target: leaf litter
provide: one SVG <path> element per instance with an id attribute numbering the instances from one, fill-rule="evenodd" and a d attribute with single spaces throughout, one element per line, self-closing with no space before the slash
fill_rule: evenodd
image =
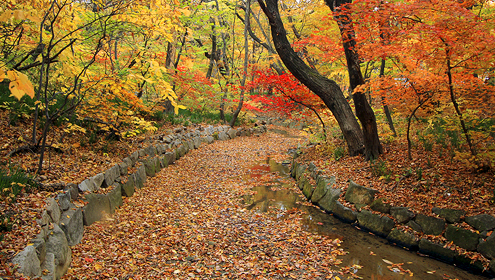
<path id="1" fill-rule="evenodd" d="M 194 150 L 147 181 L 145 188 L 136 191 L 133 197 L 125 198 L 124 204 L 109 220 L 98 222 L 86 228 L 82 242 L 72 248 L 73 258 L 71 268 L 63 279 L 151 279 L 203 279 L 207 278 L 232 279 L 339 279 L 339 256 L 346 254 L 339 246 L 340 241 L 304 231 L 300 222 L 301 211 L 291 211 L 281 220 L 273 213 L 282 210 L 272 209 L 266 214 L 246 210 L 239 201 L 241 196 L 250 192 L 253 186 L 266 184 L 273 179 L 274 174 L 266 174 L 246 180 L 242 179 L 253 171 L 248 168 L 255 162 L 271 157 L 280 162 L 289 159 L 288 149 L 296 147 L 304 139 L 288 138 L 272 133 L 268 133 L 260 136 L 236 138 L 229 141 L 217 141 L 213 144 Z"/>

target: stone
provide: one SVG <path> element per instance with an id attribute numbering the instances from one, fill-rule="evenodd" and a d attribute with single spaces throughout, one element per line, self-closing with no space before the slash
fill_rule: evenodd
<path id="1" fill-rule="evenodd" d="M 460 222 L 461 218 L 461 217 L 465 215 L 465 212 L 461 210 L 449 209 L 444 209 L 436 207 L 435 206 L 432 210 L 433 213 L 439 215 L 439 217 L 443 218 L 449 223 L 456 223 Z"/>
<path id="2" fill-rule="evenodd" d="M 41 228 L 40 234 L 44 237 L 41 238 L 45 238 L 48 233 L 48 229 L 49 225 L 52 221 L 52 220 L 46 209 L 42 211 L 41 218 L 36 220 L 36 221 Z"/>
<path id="3" fill-rule="evenodd" d="M 454 263 L 455 251 L 449 249 L 440 244 L 434 243 L 424 238 L 419 241 L 419 252 L 423 254 L 426 254 L 432 257 L 443 261 L 449 263 Z"/>
<path id="4" fill-rule="evenodd" d="M 125 176 L 126 175 L 128 174 L 128 170 L 129 166 L 124 162 L 122 162 L 118 164 L 120 172 L 120 174 Z"/>
<path id="5" fill-rule="evenodd" d="M 91 192 L 95 191 L 96 188 L 95 187 L 93 180 L 92 180 L 89 178 L 81 182 L 78 186 L 80 192 Z"/>
<path id="6" fill-rule="evenodd" d="M 105 180 L 105 184 L 101 184 L 103 185 L 108 186 L 114 185 L 113 184 L 117 178 L 121 175 L 120 172 L 120 168 L 117 164 L 113 166 L 106 171 L 104 173 Z"/>
<path id="7" fill-rule="evenodd" d="M 53 253 L 48 253 L 47 252 L 45 261 L 42 264 L 41 268 L 43 272 L 43 276 L 40 278 L 43 280 L 55 280 L 57 279 L 55 275 L 55 257 Z"/>
<path id="8" fill-rule="evenodd" d="M 195 146 L 194 148 L 194 142 L 192 140 L 188 140 L 187 142 L 186 140 L 186 144 L 187 152 L 194 150 Z"/>
<path id="9" fill-rule="evenodd" d="M 89 226 L 95 222 L 101 220 L 105 215 L 110 213 L 110 204 L 107 196 L 102 194 L 88 194 L 84 196 L 87 203 L 83 208 L 83 221 L 85 226 Z"/>
<path id="10" fill-rule="evenodd" d="M 224 132 L 222 131 L 218 133 L 218 140 L 224 141 L 229 139 L 228 135 Z"/>
<path id="11" fill-rule="evenodd" d="M 120 186 L 121 197 L 123 196 L 130 197 L 134 194 L 136 186 L 136 177 L 131 175 L 132 176 L 129 176 L 127 181 Z"/>
<path id="12" fill-rule="evenodd" d="M 193 141 L 194 148 L 197 149 L 199 148 L 202 142 L 201 137 L 198 137 L 198 136 L 194 138 Z"/>
<path id="13" fill-rule="evenodd" d="M 66 192 L 64 192 L 57 195 L 57 200 L 61 211 L 65 211 L 69 209 L 71 206 L 70 193 Z"/>
<path id="14" fill-rule="evenodd" d="M 54 225 L 53 230 L 49 233 L 48 238 L 46 242 L 47 254 L 52 253 L 54 256 L 55 272 L 55 276 L 58 280 L 66 273 L 71 262 L 71 249 L 70 249 L 64 232 L 58 225 Z"/>
<path id="15" fill-rule="evenodd" d="M 164 154 L 166 151 L 166 149 L 164 145 L 160 144 L 155 146 L 157 151 L 157 154 L 160 155 Z"/>
<path id="16" fill-rule="evenodd" d="M 482 262 L 478 260 L 474 261 L 468 257 L 464 256 L 465 255 L 456 254 L 454 257 L 454 261 L 455 265 L 459 267 L 467 270 L 473 273 L 474 274 L 483 274 L 484 270 L 484 266 Z"/>
<path id="17" fill-rule="evenodd" d="M 232 128 L 229 128 L 228 132 L 227 130 L 227 133 L 230 139 L 234 139 L 237 135 L 235 134 L 237 134 L 237 130 Z"/>
<path id="18" fill-rule="evenodd" d="M 206 127 L 205 130 L 206 135 L 211 135 L 215 132 L 215 128 L 211 125 L 210 125 Z"/>
<path id="19" fill-rule="evenodd" d="M 169 165 L 174 163 L 176 158 L 175 157 L 175 153 L 169 152 L 168 152 L 164 155 L 167 157 L 168 161 L 168 165 Z"/>
<path id="20" fill-rule="evenodd" d="M 336 181 L 335 176 L 329 177 L 331 178 L 320 176 L 319 176 L 317 180 L 316 188 L 315 188 L 311 197 L 311 199 L 312 203 L 316 204 L 325 196 L 329 189 L 331 189 L 333 185 L 334 185 Z"/>
<path id="21" fill-rule="evenodd" d="M 293 160 L 292 159 L 292 164 L 290 169 L 291 175 L 291 177 L 296 178 L 296 171 L 299 165 L 299 163 Z"/>
<path id="22" fill-rule="evenodd" d="M 134 174 L 134 179 L 135 187 L 139 189 L 143 188 L 144 186 L 144 184 L 147 179 L 145 167 L 146 166 L 143 165 L 139 166 Z"/>
<path id="23" fill-rule="evenodd" d="M 139 153 L 136 151 L 132 153 L 129 157 L 129 158 L 131 161 L 133 166 L 135 165 L 139 157 Z"/>
<path id="24" fill-rule="evenodd" d="M 324 196 L 318 201 L 317 205 L 321 207 L 323 209 L 328 212 L 332 212 L 335 204 L 340 196 L 342 191 L 339 189 L 329 188 Z"/>
<path id="25" fill-rule="evenodd" d="M 184 145 L 182 145 L 180 146 L 175 149 L 176 153 L 176 157 L 175 155 L 176 160 L 177 160 L 184 156 L 186 152 L 185 153 L 185 149 Z"/>
<path id="26" fill-rule="evenodd" d="M 106 184 L 105 179 L 105 177 L 103 173 L 99 173 L 91 178 L 93 181 L 95 188 L 95 190 L 99 190 L 98 189 L 107 187 L 107 186 L 103 184 Z"/>
<path id="27" fill-rule="evenodd" d="M 467 223 L 479 231 L 489 231 L 495 229 L 495 217 L 492 216 L 487 214 L 483 214 L 474 216 L 466 217 L 465 218 L 465 222 Z"/>
<path id="28" fill-rule="evenodd" d="M 489 268 L 490 268 L 491 273 L 495 275 L 495 259 L 492 259 L 490 262 Z"/>
<path id="29" fill-rule="evenodd" d="M 318 174 L 318 170 L 316 166 L 313 162 L 310 162 L 308 166 L 308 169 L 311 174 L 311 177 L 316 180 Z"/>
<path id="30" fill-rule="evenodd" d="M 450 225 L 448 225 L 445 234 L 445 238 L 450 241 L 451 241 L 456 245 L 467 250 L 471 251 L 475 251 L 479 242 L 479 235 L 471 231 Z"/>
<path id="31" fill-rule="evenodd" d="M 45 261 L 46 255 L 46 248 L 45 237 L 43 236 L 38 235 L 35 239 L 33 239 L 28 243 L 31 243 L 35 250 L 40 263 L 42 263 Z"/>
<path id="32" fill-rule="evenodd" d="M 160 163 L 160 168 L 162 169 L 168 167 L 168 157 L 166 155 L 162 155 L 159 159 Z"/>
<path id="33" fill-rule="evenodd" d="M 351 180 L 349 180 L 349 186 L 347 190 L 346 189 L 345 197 L 346 201 L 356 204 L 364 204 L 369 205 L 373 202 L 374 198 L 374 195 L 379 192 L 378 191 L 367 187 L 361 186 L 355 183 Z"/>
<path id="34" fill-rule="evenodd" d="M 46 210 L 51 219 L 54 223 L 58 224 L 60 220 L 61 214 L 60 208 L 58 204 L 55 200 L 55 199 L 51 197 L 46 200 L 47 203 Z"/>
<path id="35" fill-rule="evenodd" d="M 415 214 L 406 207 L 391 207 L 390 209 L 390 213 L 393 218 L 399 223 L 401 224 L 409 222 L 410 220 L 414 218 Z"/>
<path id="36" fill-rule="evenodd" d="M 390 213 L 391 205 L 386 203 L 384 203 L 382 198 L 380 198 L 375 200 L 371 203 L 370 207 L 372 210 L 387 214 Z"/>
<path id="37" fill-rule="evenodd" d="M 70 194 L 70 200 L 73 201 L 78 199 L 79 194 L 79 190 L 77 185 L 73 183 L 69 183 L 64 190 L 65 192 Z"/>
<path id="38" fill-rule="evenodd" d="M 300 190 L 304 190 L 303 189 L 306 184 L 309 184 L 309 181 L 305 176 L 301 176 L 297 182 L 297 185 Z"/>
<path id="39" fill-rule="evenodd" d="M 311 184 L 309 180 L 306 180 L 305 185 L 304 183 L 302 191 L 304 195 L 305 195 L 308 200 L 310 199 L 312 195 L 314 190 L 314 186 Z"/>
<path id="40" fill-rule="evenodd" d="M 331 211 L 334 215 L 340 219 L 345 221 L 351 223 L 355 222 L 357 218 L 357 213 L 351 209 L 342 205 L 339 201 L 335 201 L 335 203 L 333 203 L 332 211 Z"/>
<path id="41" fill-rule="evenodd" d="M 155 168 L 155 162 L 154 158 L 148 158 L 144 163 L 146 174 L 147 176 L 151 176 L 151 177 L 155 176 L 156 173 Z"/>
<path id="42" fill-rule="evenodd" d="M 408 233 L 394 227 L 388 235 L 387 238 L 390 242 L 395 243 L 398 245 L 414 250 L 418 248 L 419 244 L 419 240 L 412 234 Z"/>
<path id="43" fill-rule="evenodd" d="M 131 159 L 129 158 L 131 157 L 126 157 L 122 160 L 126 165 L 127 163 L 128 168 L 134 167 L 132 166 L 134 165 Z"/>
<path id="44" fill-rule="evenodd" d="M 155 171 L 155 174 L 160 172 L 161 168 L 161 165 L 159 157 L 154 157 L 153 159 Z"/>
<path id="45" fill-rule="evenodd" d="M 208 135 L 206 138 L 208 144 L 212 144 L 215 140 L 213 136 Z"/>
<path id="46" fill-rule="evenodd" d="M 297 167 L 295 177 L 296 181 L 298 181 L 307 168 L 308 166 L 303 164 L 299 164 Z"/>
<path id="47" fill-rule="evenodd" d="M 147 156 L 147 154 L 145 150 L 146 149 L 141 149 L 137 151 L 139 156 L 139 158 L 143 158 Z"/>
<path id="48" fill-rule="evenodd" d="M 149 146 L 144 149 L 144 150 L 147 155 L 153 157 L 157 154 L 157 149 L 152 145 Z"/>
<path id="49" fill-rule="evenodd" d="M 106 195 L 108 198 L 110 206 L 110 213 L 113 214 L 117 208 L 121 207 L 123 205 L 122 194 L 122 189 L 123 189 L 121 185 L 117 183 L 117 184 L 114 185 L 112 190 L 108 193 Z M 130 182 L 133 177 L 131 174 L 128 178 L 128 182 L 129 180 Z"/>
<path id="50" fill-rule="evenodd" d="M 13 258 L 12 263 L 17 264 L 19 267 L 18 272 L 22 273 L 25 277 L 33 277 L 40 276 L 42 271 L 40 262 L 37 255 L 36 250 L 33 246 L 27 246 L 24 250 L 19 253 Z"/>
<path id="51" fill-rule="evenodd" d="M 84 231 L 83 220 L 83 216 L 81 208 L 77 208 L 75 209 L 70 209 L 64 212 L 62 218 L 60 222 L 60 227 L 64 232 L 69 246 L 73 246 L 79 243 L 83 236 Z"/>
<path id="52" fill-rule="evenodd" d="M 367 210 L 363 210 L 357 214 L 357 219 L 360 226 L 380 236 L 387 237 L 389 234 L 393 227 L 394 229 L 395 224 L 393 220 L 386 216 L 381 216 L 373 213 Z"/>
<path id="53" fill-rule="evenodd" d="M 495 261 L 495 234 L 492 233 L 486 240 L 482 240 L 479 244 L 477 248 L 477 251 L 484 255 L 486 257 L 492 259 L 492 263 L 494 259 Z"/>
<path id="54" fill-rule="evenodd" d="M 442 234 L 442 233 L 445 228 L 445 221 L 442 219 L 437 218 L 421 214 L 417 214 L 414 220 L 414 221 L 421 226 L 423 233 L 430 235 L 438 235 Z"/>
<path id="55" fill-rule="evenodd" d="M 414 220 L 410 220 L 406 225 L 413 229 L 413 230 L 417 232 L 421 232 L 423 231 L 420 225 L 415 222 Z"/>

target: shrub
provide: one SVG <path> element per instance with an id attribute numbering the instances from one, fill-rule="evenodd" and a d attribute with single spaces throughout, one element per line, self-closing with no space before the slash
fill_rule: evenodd
<path id="1" fill-rule="evenodd" d="M 18 195 L 22 192 L 34 187 L 38 185 L 33 176 L 30 175 L 20 168 L 14 167 L 13 165 L 9 164 L 8 170 L 0 169 L 0 196 L 9 200 L 15 201 Z"/>

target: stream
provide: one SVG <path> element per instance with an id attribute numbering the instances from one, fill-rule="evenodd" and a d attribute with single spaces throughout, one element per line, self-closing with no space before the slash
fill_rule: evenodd
<path id="1" fill-rule="evenodd" d="M 288 167 L 267 158 L 266 162 L 259 163 L 252 166 L 253 174 L 250 176 L 260 176 L 259 172 L 268 172 L 277 175 L 271 186 L 257 186 L 251 189 L 256 194 L 242 197 L 247 209 L 252 211 L 265 212 L 269 209 L 277 209 L 284 211 L 296 208 L 304 213 L 301 221 L 304 229 L 311 232 L 342 240 L 341 247 L 349 253 L 342 257 L 342 263 L 340 267 L 350 267 L 355 274 L 366 279 L 420 279 L 424 280 L 435 279 L 487 279 L 486 277 L 472 274 L 467 271 L 431 258 L 423 256 L 416 252 L 409 251 L 390 244 L 387 240 L 358 229 L 354 226 L 343 222 L 331 215 L 325 213 L 316 207 L 308 206 L 303 197 L 290 190 L 295 187 L 282 183 L 279 179 L 291 177 Z M 400 269 L 412 271 L 412 276 L 408 273 L 401 273 Z M 399 267 L 391 267 L 392 264 L 404 263 Z M 277 218 L 284 219 L 284 214 L 278 214 Z"/>

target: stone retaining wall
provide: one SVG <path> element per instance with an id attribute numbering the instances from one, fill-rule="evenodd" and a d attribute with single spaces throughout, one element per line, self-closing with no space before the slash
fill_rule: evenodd
<path id="1" fill-rule="evenodd" d="M 423 214 L 416 214 L 406 207 L 394 207 L 375 198 L 376 190 L 358 185 L 351 181 L 345 193 L 339 188 L 335 187 L 335 177 L 323 176 L 313 163 L 301 164 L 293 160 L 291 167 L 291 174 L 296 180 L 298 186 L 309 201 L 344 221 L 354 224 L 388 240 L 392 243 L 421 253 L 454 265 L 479 273 L 483 273 L 491 276 L 495 275 L 495 233 L 488 236 L 489 232 L 495 229 L 495 217 L 485 214 L 473 216 L 465 216 L 464 211 L 451 209 L 433 208 L 433 213 Z M 477 251 L 491 261 L 488 271 L 483 272 L 483 267 L 480 261 L 473 262 L 468 258 L 449 248 L 448 244 L 438 244 L 424 238 L 419 239 L 413 234 L 400 229 L 397 225 L 406 225 L 417 232 L 431 235 L 444 236 L 451 243 L 468 251 Z M 345 206 L 338 200 L 342 195 L 347 202 L 354 204 L 357 211 Z M 472 228 L 469 230 L 456 226 L 456 223 L 465 222 Z M 372 210 L 381 213 L 376 214 L 368 210 L 360 210 L 368 204 Z"/>
<path id="2" fill-rule="evenodd" d="M 41 232 L 20 252 L 11 261 L 19 266 L 19 272 L 29 277 L 40 277 L 44 279 L 60 279 L 67 271 L 71 262 L 71 247 L 79 243 L 84 235 L 84 226 L 88 226 L 114 213 L 123 203 L 122 197 L 131 197 L 137 189 L 143 188 L 147 177 L 154 176 L 162 169 L 173 163 L 191 150 L 199 148 L 201 144 L 206 143 L 210 144 L 217 140 L 225 140 L 232 139 L 238 136 L 249 136 L 266 132 L 265 125 L 247 129 L 243 128 L 234 129 L 229 126 L 211 126 L 198 128 L 191 131 L 186 128 L 177 128 L 171 135 L 159 135 L 154 137 L 155 144 L 139 150 L 124 158 L 121 163 L 115 165 L 104 172 L 95 175 L 83 181 L 78 185 L 74 184 L 67 185 L 64 191 L 55 198 L 48 198 L 46 208 L 42 213 L 42 217 L 37 221 L 41 228 Z M 74 202 L 82 199 L 85 206 L 76 206 Z M 136 170 L 130 173 L 129 169 Z M 104 189 L 103 194 L 99 189 Z"/>

